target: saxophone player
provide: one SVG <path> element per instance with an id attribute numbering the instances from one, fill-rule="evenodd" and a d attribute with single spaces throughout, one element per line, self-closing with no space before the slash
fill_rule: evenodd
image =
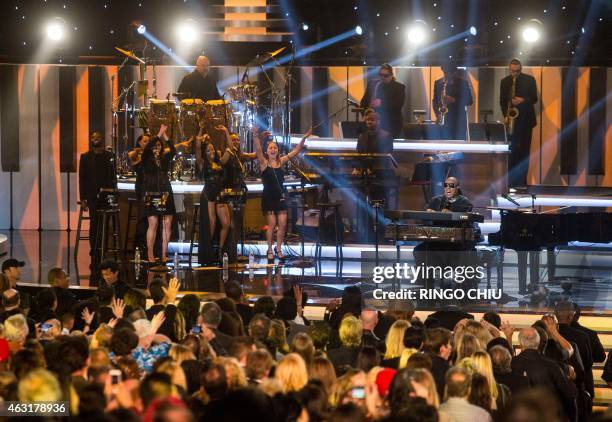
<path id="1" fill-rule="evenodd" d="M 508 167 L 508 187 L 523 188 L 527 186 L 527 178 L 532 131 L 536 124 L 534 105 L 537 101 L 537 91 L 535 79 L 531 76 L 522 73 L 522 63 L 515 58 L 510 61 L 509 68 L 510 75 L 502 79 L 500 85 L 500 106 L 506 123 L 508 138 L 510 145 L 510 153 Z"/>
<path id="2" fill-rule="evenodd" d="M 393 138 L 399 137 L 403 128 L 402 108 L 405 101 L 405 85 L 397 81 L 394 75 L 393 67 L 389 64 L 385 63 L 379 69 L 379 79 L 368 82 L 365 93 L 360 103 L 360 107 L 364 109 L 371 108 L 375 110 L 380 116 L 380 128 L 391 134 Z"/>
<path id="3" fill-rule="evenodd" d="M 442 67 L 444 77 L 436 80 L 434 84 L 434 94 L 432 100 L 432 104 L 436 117 L 438 123 L 441 127 L 443 139 L 466 139 L 467 121 L 466 107 L 473 105 L 473 98 L 470 85 L 465 72 L 458 69 L 455 63 L 448 61 Z"/>

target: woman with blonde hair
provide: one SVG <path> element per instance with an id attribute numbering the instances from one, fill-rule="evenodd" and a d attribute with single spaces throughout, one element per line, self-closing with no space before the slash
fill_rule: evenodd
<path id="1" fill-rule="evenodd" d="M 458 362 L 467 357 L 471 357 L 473 353 L 484 349 L 478 339 L 473 335 L 468 333 L 464 333 L 463 336 L 459 337 L 457 341 L 455 350 L 457 354 L 455 361 Z"/>
<path id="2" fill-rule="evenodd" d="M 277 366 L 275 372 L 275 379 L 277 379 L 283 387 L 284 393 L 296 392 L 302 389 L 308 382 L 308 372 L 303 358 L 296 353 L 289 353 L 283 358 Z"/>
<path id="3" fill-rule="evenodd" d="M 271 349 L 270 351 L 277 361 L 289 352 L 289 347 L 287 343 L 286 336 L 286 329 L 284 324 L 281 320 L 273 319 L 270 324 L 270 329 L 268 338 L 268 342 L 271 347 L 275 350 L 273 354 Z"/>
<path id="4" fill-rule="evenodd" d="M 487 328 L 484 327 L 480 322 L 472 320 L 468 320 L 465 325 L 464 330 L 463 329 L 464 334 L 468 333 L 476 337 L 480 343 L 483 350 L 487 347 L 488 343 L 493 339 L 493 337 Z"/>
<path id="5" fill-rule="evenodd" d="M 491 409 L 502 409 L 506 405 L 510 395 L 510 392 L 507 386 L 497 383 L 495 379 L 491 359 L 488 353 L 484 351 L 477 351 L 472 355 L 471 359 L 477 372 L 486 378 L 491 393 L 492 401 Z"/>
<path id="6" fill-rule="evenodd" d="M 197 360 L 192 350 L 188 347 L 184 345 L 180 344 L 173 344 L 168 352 L 168 356 L 171 357 L 173 361 L 180 365 L 183 361 L 190 360 Z"/>
<path id="7" fill-rule="evenodd" d="M 357 369 L 351 368 L 345 374 L 338 378 L 330 397 L 330 405 L 336 407 L 348 402 L 352 402 L 361 407 L 365 412 L 365 397 L 360 398 L 354 394 L 353 389 L 365 389 L 366 383 L 366 374 L 362 371 Z"/>
<path id="8" fill-rule="evenodd" d="M 382 364 L 382 366 L 397 368 L 399 363 L 399 359 L 406 348 L 404 344 L 404 335 L 406 330 L 411 326 L 409 322 L 405 320 L 397 320 L 391 326 L 385 342 L 386 350 Z M 397 362 L 390 360 L 392 359 L 397 360 Z"/>
<path id="9" fill-rule="evenodd" d="M 310 367 L 313 361 L 315 353 L 315 348 L 313 342 L 309 336 L 305 333 L 297 333 L 294 337 L 291 344 L 290 348 L 290 352 L 299 354 L 303 358 L 305 362 L 307 367 Z"/>
<path id="10" fill-rule="evenodd" d="M 328 395 L 332 392 L 332 389 L 337 380 L 336 373 L 333 365 L 330 360 L 323 356 L 313 358 L 312 364 L 308 367 L 309 373 L 309 380 L 318 380 L 322 383 L 325 390 Z"/>

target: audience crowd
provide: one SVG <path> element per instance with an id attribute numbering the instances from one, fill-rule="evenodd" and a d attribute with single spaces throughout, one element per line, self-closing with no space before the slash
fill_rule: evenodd
<path id="1" fill-rule="evenodd" d="M 101 421 L 311 421 L 350 422 L 373 421 L 509 421 L 540 422 L 606 420 L 606 414 L 592 414 L 594 391 L 592 365 L 607 359 L 596 333 L 579 324 L 580 308 L 569 302 L 557 302 L 554 314 L 547 314 L 531 326 L 518 330 L 491 311 L 479 321 L 459 309 L 449 308 L 432 313 L 424 322 L 415 317 L 415 305 L 409 301 L 391 301 L 385 313 L 366 306 L 359 287 L 346 287 L 341 299 L 329 302 L 322 321 L 309 321 L 303 314 L 308 295 L 295 285 L 278 300 L 266 295 L 249 304 L 239 283 L 231 280 L 225 283 L 225 297 L 204 303 L 194 294 L 179 295 L 180 281 L 153 279 L 145 292 L 123 282 L 115 262 L 102 263 L 103 284 L 90 299 L 79 300 L 69 291 L 67 273 L 56 267 L 48 273 L 49 286 L 30 296 L 19 283 L 23 262 L 10 258 L 2 264 L 0 324 L 0 399 L 6 401 L 68 401 L 72 418 Z M 612 383 L 609 358 L 603 378 Z"/>

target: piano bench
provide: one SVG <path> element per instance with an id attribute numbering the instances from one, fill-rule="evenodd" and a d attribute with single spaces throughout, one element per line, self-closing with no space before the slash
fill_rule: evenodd
<path id="1" fill-rule="evenodd" d="M 501 248 L 485 247 L 478 248 L 479 265 L 485 267 L 486 267 L 487 289 L 491 289 L 491 272 L 494 267 L 497 269 L 497 289 L 503 289 L 503 261 L 501 253 L 502 249 Z"/>

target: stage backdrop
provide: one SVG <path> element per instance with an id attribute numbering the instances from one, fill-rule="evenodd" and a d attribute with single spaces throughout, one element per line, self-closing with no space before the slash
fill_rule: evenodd
<path id="1" fill-rule="evenodd" d="M 88 149 L 88 134 L 94 130 L 102 130 L 110 146 L 111 126 L 111 102 L 123 88 L 137 78 L 137 67 L 127 67 L 117 74 L 117 66 L 0 65 L 0 163 L 0 228 L 60 230 L 76 228 L 78 212 L 77 201 L 79 197 L 77 178 L 79 155 Z M 608 94 L 612 89 L 612 68 L 525 67 L 524 71 L 534 76 L 538 87 L 539 101 L 536 105 L 538 124 L 534 130 L 530 161 L 529 184 L 565 186 L 612 186 L 612 98 Z M 345 105 L 347 98 L 359 101 L 363 95 L 367 77 L 376 77 L 376 68 L 353 67 L 302 67 L 293 69 L 292 109 L 292 133 L 302 133 L 309 127 Z M 397 68 L 397 79 L 406 85 L 407 95 L 403 111 L 406 121 L 412 121 L 412 109 L 425 109 L 432 117 L 431 100 L 434 80 L 442 76 L 441 69 L 436 67 Z M 469 111 L 470 122 L 482 121 L 481 110 L 494 110 L 494 120 L 502 120 L 499 104 L 499 82 L 506 74 L 506 68 L 467 68 L 476 101 Z M 157 98 L 163 98 L 177 91 L 181 78 L 188 70 L 181 67 L 161 66 L 156 68 Z M 212 69 L 221 90 L 239 82 L 245 68 L 223 67 Z M 347 110 L 337 119 L 317 129 L 318 136 L 340 136 L 339 120 L 355 119 Z M 278 88 L 282 88 L 284 69 L 269 71 Z M 251 75 L 251 79 L 263 82 L 261 75 Z M 149 79 L 153 77 L 153 68 L 147 68 Z M 149 94 L 154 92 L 151 84 Z"/>

